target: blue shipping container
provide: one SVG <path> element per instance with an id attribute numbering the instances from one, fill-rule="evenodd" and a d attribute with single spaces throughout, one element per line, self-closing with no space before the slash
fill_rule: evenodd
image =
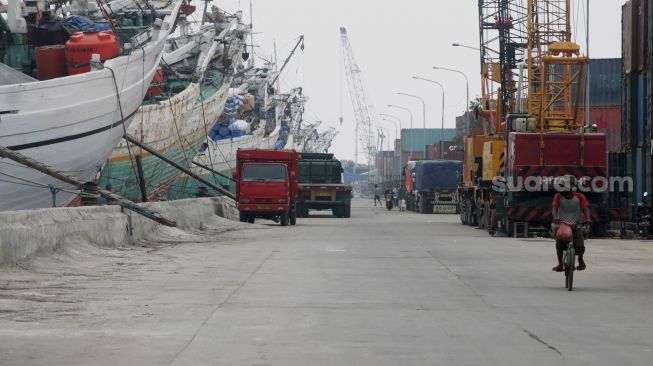
<path id="1" fill-rule="evenodd" d="M 621 80 L 622 62 L 621 58 L 607 58 L 605 59 L 590 59 L 588 69 L 590 80 L 589 92 L 590 106 L 613 106 L 621 104 Z M 572 73 L 577 72 L 577 67 L 572 66 Z"/>
<path id="2" fill-rule="evenodd" d="M 646 82 L 644 74 L 640 74 L 637 79 L 637 110 L 636 120 L 637 122 L 637 147 L 641 147 L 644 142 L 644 130 L 645 108 L 646 99 L 644 91 Z"/>
<path id="3" fill-rule="evenodd" d="M 589 93 L 590 101 L 590 106 L 612 106 L 621 104 L 621 58 L 612 58 L 608 59 L 590 59 L 589 65 L 590 85 Z"/>

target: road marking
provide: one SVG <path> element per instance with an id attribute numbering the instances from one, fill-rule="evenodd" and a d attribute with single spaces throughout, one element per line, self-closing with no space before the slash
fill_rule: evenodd
<path id="1" fill-rule="evenodd" d="M 342 249 L 326 249 L 327 252 L 346 252 L 346 250 Z"/>

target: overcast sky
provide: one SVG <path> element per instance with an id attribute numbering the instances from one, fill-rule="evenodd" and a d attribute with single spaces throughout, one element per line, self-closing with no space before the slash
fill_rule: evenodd
<path id="1" fill-rule="evenodd" d="M 454 127 L 454 116 L 462 114 L 465 107 L 465 85 L 462 76 L 448 72 L 432 70 L 432 65 L 459 69 L 469 75 L 471 97 L 480 94 L 479 56 L 477 51 L 449 46 L 453 42 L 478 47 L 478 0 L 328 0 L 253 0 L 255 43 L 259 46 L 255 52 L 266 58 L 272 57 L 275 39 L 279 60 L 286 57 L 300 34 L 305 34 L 305 47 L 288 66 L 282 77 L 282 87 L 303 86 L 310 100 L 306 107 L 306 117 L 309 121 L 320 120 L 341 130 L 331 149 L 339 159 L 353 159 L 355 121 L 346 82 L 341 92 L 341 48 L 339 26 L 346 27 L 372 103 L 378 113 L 389 113 L 400 117 L 404 128 L 409 127 L 408 112 L 386 108 L 386 104 L 398 104 L 412 109 L 414 117 L 413 127 L 423 127 L 420 101 L 395 94 L 401 92 L 419 95 L 427 101 L 426 126 L 439 128 L 441 124 L 441 93 L 435 85 L 410 78 L 415 75 L 439 81 L 445 86 L 445 127 Z M 592 0 L 590 12 L 590 58 L 621 57 L 621 7 L 626 0 Z M 249 19 L 249 0 L 213 0 L 219 6 L 232 11 L 242 9 Z M 585 30 L 582 12 L 577 26 L 573 31 L 585 53 Z M 395 127 L 377 117 L 378 122 L 394 139 Z M 584 7 L 585 0 L 572 0 L 572 8 Z M 343 125 L 339 124 L 341 93 L 343 99 Z M 364 162 L 364 156 L 359 152 L 359 161 Z M 577 17 L 572 14 L 574 28 Z"/>

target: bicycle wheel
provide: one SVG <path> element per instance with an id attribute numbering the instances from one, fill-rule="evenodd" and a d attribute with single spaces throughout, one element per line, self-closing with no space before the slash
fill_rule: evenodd
<path id="1" fill-rule="evenodd" d="M 575 250 L 573 246 L 570 246 L 567 250 L 567 272 L 568 270 L 567 281 L 568 285 L 567 287 L 568 291 L 572 291 L 573 287 L 573 275 L 575 268 Z"/>
<path id="2" fill-rule="evenodd" d="M 568 252 L 566 250 L 564 253 L 563 261 L 563 265 L 565 280 L 565 288 L 568 289 L 569 285 L 569 271 L 567 263 L 568 259 L 567 261 Z"/>

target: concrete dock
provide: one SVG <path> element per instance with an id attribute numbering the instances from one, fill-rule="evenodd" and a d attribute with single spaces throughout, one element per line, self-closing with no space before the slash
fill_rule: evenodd
<path id="1" fill-rule="evenodd" d="M 370 201 L 356 200 L 351 219 L 336 219 L 328 216 L 299 219 L 296 227 L 281 227 L 266 220 L 251 226 L 216 217 L 181 228 L 151 230 L 130 243 L 98 247 L 82 236 L 72 236 L 58 246 L 0 267 L 0 365 L 7 365 L 511 365 L 650 365 L 653 359 L 653 241 L 588 240 L 588 270 L 576 273 L 575 292 L 565 291 L 563 274 L 550 272 L 556 257 L 551 239 L 492 238 L 483 231 L 461 225 L 457 216 L 402 213 L 372 206 Z"/>

